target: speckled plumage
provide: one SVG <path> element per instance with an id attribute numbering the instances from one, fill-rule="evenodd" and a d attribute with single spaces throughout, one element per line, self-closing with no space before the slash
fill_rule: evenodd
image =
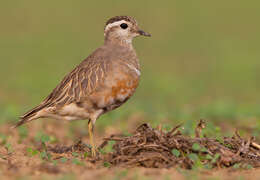
<path id="1" fill-rule="evenodd" d="M 137 23 L 132 17 L 126 16 L 117 16 L 107 20 L 105 31 L 105 40 L 104 45 L 97 49 L 89 56 L 64 77 L 60 83 L 43 102 L 23 115 L 20 120 L 15 126 L 16 127 L 35 119 L 47 117 L 62 120 L 71 120 L 88 119 L 91 124 L 91 130 L 97 118 L 101 115 L 118 107 L 128 100 L 133 94 L 138 86 L 140 75 L 140 70 L 139 61 L 131 42 L 133 38 L 139 35 L 148 35 L 146 34 L 138 28 Z M 128 23 L 128 29 L 124 29 L 120 28 L 120 23 Z"/>
<path id="2" fill-rule="evenodd" d="M 139 70 L 139 65 L 137 57 L 134 50 L 126 47 L 114 47 L 113 53 L 111 47 L 112 46 L 102 46 L 76 67 L 72 72 L 65 76 L 61 82 L 41 104 L 23 115 L 21 119 L 33 120 L 34 118 L 47 117 L 58 119 L 76 120 L 77 119 L 91 119 L 91 114 L 102 109 L 102 114 L 119 106 L 129 98 L 133 93 L 138 84 L 139 76 L 133 69 L 129 68 L 129 64 Z M 65 107 L 73 104 L 79 108 L 78 111 L 72 112 L 64 112 Z M 118 97 L 125 92 L 126 98 L 124 99 Z M 77 112 L 83 107 L 86 113 L 81 113 Z"/>

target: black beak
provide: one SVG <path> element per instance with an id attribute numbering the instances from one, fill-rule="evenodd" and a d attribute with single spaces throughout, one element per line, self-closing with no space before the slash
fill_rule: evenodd
<path id="1" fill-rule="evenodd" d="M 151 34 L 147 33 L 142 30 L 138 30 L 138 33 L 143 36 L 151 37 Z"/>

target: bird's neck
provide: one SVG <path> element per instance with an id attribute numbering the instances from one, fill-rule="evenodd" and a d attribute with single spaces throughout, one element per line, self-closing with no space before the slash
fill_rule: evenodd
<path id="1" fill-rule="evenodd" d="M 126 47 L 132 49 L 133 49 L 132 40 L 132 39 L 125 38 L 114 36 L 112 37 L 108 35 L 108 36 L 105 37 L 105 39 L 104 44 L 107 45 L 113 45 Z"/>
<path id="2" fill-rule="evenodd" d="M 122 40 L 115 39 L 111 40 L 109 39 L 105 39 L 105 41 L 104 45 L 110 53 L 111 50 L 115 56 L 120 56 L 121 59 L 131 64 L 139 70 L 140 67 L 138 58 L 135 50 L 132 45 L 132 43 L 127 43 Z"/>

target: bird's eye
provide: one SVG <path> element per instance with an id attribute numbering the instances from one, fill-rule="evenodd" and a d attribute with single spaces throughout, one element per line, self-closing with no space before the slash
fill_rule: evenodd
<path id="1" fill-rule="evenodd" d="M 125 29 L 129 26 L 125 23 L 123 23 L 119 26 L 123 29 Z"/>

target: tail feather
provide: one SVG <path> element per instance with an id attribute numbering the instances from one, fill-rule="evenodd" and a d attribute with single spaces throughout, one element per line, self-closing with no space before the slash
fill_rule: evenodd
<path id="1" fill-rule="evenodd" d="M 16 128 L 26 123 L 39 118 L 40 118 L 40 116 L 36 114 L 46 106 L 44 105 L 40 105 L 32 109 L 26 113 L 22 116 L 21 115 L 20 120 L 11 128 Z"/>

